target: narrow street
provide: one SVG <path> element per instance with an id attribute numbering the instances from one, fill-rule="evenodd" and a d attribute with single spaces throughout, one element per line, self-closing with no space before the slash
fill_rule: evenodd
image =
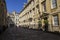
<path id="1" fill-rule="evenodd" d="M 0 40 L 60 40 L 60 36 L 58 35 L 53 34 L 40 31 L 32 30 L 22 28 L 18 28 L 14 27 L 12 28 L 8 28 L 5 32 L 0 35 Z"/>

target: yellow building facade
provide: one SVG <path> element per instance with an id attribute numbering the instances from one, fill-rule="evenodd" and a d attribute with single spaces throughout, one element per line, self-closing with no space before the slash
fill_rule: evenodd
<path id="1" fill-rule="evenodd" d="M 22 25 L 22 28 L 24 24 L 24 27 L 33 28 L 33 29 L 42 29 L 43 31 L 51 31 L 51 32 L 55 32 L 55 31 L 60 32 L 60 0 L 29 0 L 28 3 L 24 5 L 24 7 L 23 10 L 20 12 L 19 19 L 20 20 L 19 23 L 20 23 L 20 25 Z M 38 25 L 38 24 L 40 24 Z M 39 26 L 39 25 L 41 25 Z M 40 21 L 40 22 L 39 22 Z"/>
<path id="2" fill-rule="evenodd" d="M 39 6 L 40 8 L 39 1 L 40 0 L 28 0 L 28 3 L 24 5 L 24 7 L 22 11 L 21 11 L 19 16 L 20 18 L 19 17 L 20 21 L 20 25 L 24 25 L 24 27 L 30 27 L 28 28 L 38 29 L 38 20 L 40 11 L 38 10 L 40 10 Z"/>
<path id="3" fill-rule="evenodd" d="M 41 9 L 42 15 L 40 15 L 41 17 L 42 23 L 42 27 L 45 31 L 49 31 L 56 32 L 54 31 L 60 32 L 60 0 L 43 0 L 39 2 L 42 3 L 40 4 L 41 6 L 42 11 Z"/>

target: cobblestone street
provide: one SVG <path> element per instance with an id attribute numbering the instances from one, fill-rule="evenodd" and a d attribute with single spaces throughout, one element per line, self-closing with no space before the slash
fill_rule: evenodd
<path id="1" fill-rule="evenodd" d="M 0 40 L 60 40 L 60 36 L 58 35 L 53 34 L 40 31 L 33 30 L 21 28 L 12 27 L 14 28 L 8 28 L 5 32 L 0 35 Z"/>

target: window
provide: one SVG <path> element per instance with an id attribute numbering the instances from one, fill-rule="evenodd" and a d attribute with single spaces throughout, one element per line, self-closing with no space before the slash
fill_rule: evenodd
<path id="1" fill-rule="evenodd" d="M 57 1 L 55 0 L 51 0 L 51 9 L 58 7 L 57 6 Z"/>
<path id="2" fill-rule="evenodd" d="M 28 13 L 29 15 L 29 12 Z"/>
<path id="3" fill-rule="evenodd" d="M 33 10 L 33 14 L 35 14 L 35 8 L 31 9 Z"/>
<path id="4" fill-rule="evenodd" d="M 53 26 L 58 26 L 58 16 L 53 16 Z"/>
<path id="5" fill-rule="evenodd" d="M 39 9 L 39 4 L 35 7 L 38 9 Z"/>
<path id="6" fill-rule="evenodd" d="M 40 15 L 40 13 L 39 4 L 35 7 L 39 10 L 37 10 Z"/>
<path id="7" fill-rule="evenodd" d="M 35 11 L 35 8 L 31 9 L 34 11 Z"/>
<path id="8" fill-rule="evenodd" d="M 33 10 L 30 10 L 30 14 L 32 11 Z"/>
<path id="9" fill-rule="evenodd" d="M 44 13 L 46 10 L 46 2 L 45 0 L 42 4 L 43 8 Z"/>
<path id="10" fill-rule="evenodd" d="M 32 18 L 29 18 L 29 21 L 32 22 Z"/>

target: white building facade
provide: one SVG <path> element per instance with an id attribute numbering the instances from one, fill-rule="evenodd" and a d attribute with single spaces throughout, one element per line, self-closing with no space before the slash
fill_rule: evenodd
<path id="1" fill-rule="evenodd" d="M 14 11 L 11 13 L 7 13 L 8 17 L 7 15 L 8 21 L 8 27 L 10 27 L 13 26 L 11 27 L 15 26 L 19 26 L 19 18 L 18 14 Z"/>

